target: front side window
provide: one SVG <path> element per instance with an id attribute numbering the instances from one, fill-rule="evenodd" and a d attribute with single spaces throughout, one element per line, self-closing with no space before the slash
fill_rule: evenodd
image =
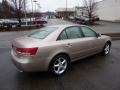
<path id="1" fill-rule="evenodd" d="M 29 35 L 28 36 L 33 38 L 42 39 L 46 38 L 47 36 L 59 28 L 57 27 L 43 27 L 45 28 L 41 28 L 40 30 Z"/>
<path id="2" fill-rule="evenodd" d="M 68 39 L 74 39 L 82 37 L 82 35 L 81 31 L 79 27 L 70 27 L 66 29 L 66 33 L 68 37 Z"/>
<path id="3" fill-rule="evenodd" d="M 85 37 L 96 37 L 96 32 L 95 32 L 89 28 L 84 26 L 82 27 L 81 28 L 81 29 Z"/>

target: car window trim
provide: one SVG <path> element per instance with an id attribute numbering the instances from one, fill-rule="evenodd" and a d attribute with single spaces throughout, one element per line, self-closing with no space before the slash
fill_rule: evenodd
<path id="1" fill-rule="evenodd" d="M 97 33 L 92 29 L 86 26 L 82 26 L 80 27 L 83 34 L 84 38 L 89 38 L 87 37 L 86 37 L 82 29 L 82 27 L 84 27 L 88 28 L 96 34 L 95 38 L 96 37 L 97 39 Z M 92 37 L 93 37 L 93 36 L 92 35 Z"/>
<path id="2" fill-rule="evenodd" d="M 69 40 L 72 40 L 68 37 L 66 29 L 73 27 L 78 27 L 79 29 L 79 32 L 82 36 L 82 37 L 79 38 L 83 38 L 83 34 L 82 32 L 81 34 L 82 31 L 80 31 L 81 30 L 80 27 L 81 26 L 71 26 L 66 28 L 65 27 L 66 34 Z M 78 38 L 72 38 L 75 39 L 80 39 Z"/>
<path id="3" fill-rule="evenodd" d="M 59 35 L 56 41 L 60 41 L 61 39 L 60 40 L 60 36 L 65 30 L 65 33 L 67 37 L 68 40 L 68 37 L 65 29 L 63 29 L 61 33 Z M 66 40 L 65 38 L 64 40 Z"/>
<path id="4" fill-rule="evenodd" d="M 60 34 L 59 35 L 56 41 L 60 40 L 62 39 L 59 39 L 61 34 L 62 34 L 63 31 L 65 31 L 67 37 L 68 38 L 63 40 L 72 40 L 70 39 L 69 39 L 67 34 L 66 29 L 73 27 L 78 27 L 79 29 L 80 34 L 81 32 L 82 37 L 78 38 L 73 38 L 76 39 L 84 38 L 84 35 L 82 31 L 80 26 L 72 26 L 64 28 Z"/>
<path id="5" fill-rule="evenodd" d="M 79 31 L 82 35 L 81 39 L 82 38 L 84 38 L 84 34 L 81 28 L 81 26 L 77 26 L 79 27 Z"/>

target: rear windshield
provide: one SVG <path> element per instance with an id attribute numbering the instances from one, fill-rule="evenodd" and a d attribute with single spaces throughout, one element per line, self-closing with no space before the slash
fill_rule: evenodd
<path id="1" fill-rule="evenodd" d="M 41 28 L 40 30 L 33 33 L 28 36 L 30 37 L 40 39 L 44 39 L 45 38 L 50 34 L 59 28 L 57 27 L 43 27 L 45 28 Z"/>

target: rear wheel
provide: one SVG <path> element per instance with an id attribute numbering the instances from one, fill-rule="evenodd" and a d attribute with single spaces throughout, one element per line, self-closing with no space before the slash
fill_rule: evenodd
<path id="1" fill-rule="evenodd" d="M 111 47 L 110 43 L 106 43 L 103 49 L 102 54 L 104 55 L 108 55 L 110 53 L 110 49 Z"/>
<path id="2" fill-rule="evenodd" d="M 59 75 L 63 75 L 61 74 L 65 73 L 68 68 L 69 64 L 69 60 L 67 56 L 65 55 L 59 55 L 54 58 L 53 59 L 51 63 L 50 64 L 49 71 L 53 74 L 58 76 Z"/>

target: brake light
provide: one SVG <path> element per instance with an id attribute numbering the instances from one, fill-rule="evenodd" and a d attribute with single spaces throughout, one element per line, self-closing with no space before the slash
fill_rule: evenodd
<path id="1" fill-rule="evenodd" d="M 35 55 L 38 49 L 39 48 L 16 48 L 16 52 L 20 54 L 27 55 Z"/>

